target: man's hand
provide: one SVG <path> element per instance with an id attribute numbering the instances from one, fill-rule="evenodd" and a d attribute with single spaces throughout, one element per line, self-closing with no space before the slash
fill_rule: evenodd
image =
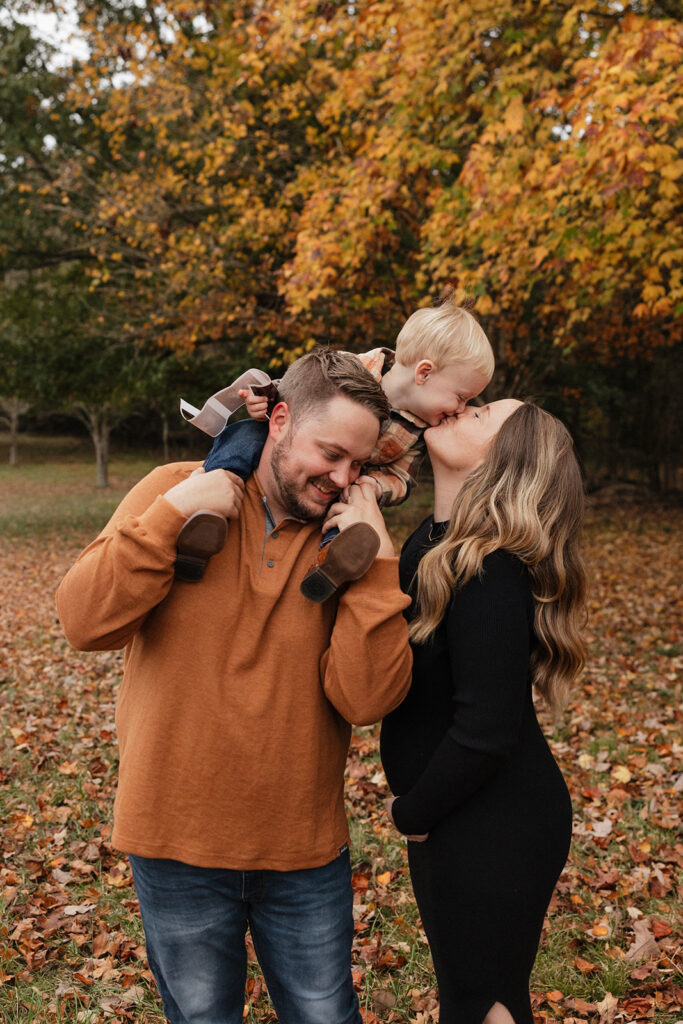
<path id="1" fill-rule="evenodd" d="M 246 408 L 250 417 L 257 420 L 266 420 L 268 417 L 268 397 L 265 395 L 255 395 L 250 388 L 248 389 L 243 389 L 238 392 L 239 396 L 245 399 Z"/>
<path id="2" fill-rule="evenodd" d="M 197 511 L 206 510 L 212 511 L 231 519 L 238 518 L 244 494 L 244 483 L 241 478 L 227 470 L 217 469 L 207 472 L 202 468 L 198 468 L 189 477 L 166 492 L 165 498 L 183 514 L 188 517 Z"/>
<path id="3" fill-rule="evenodd" d="M 393 543 L 387 531 L 381 511 L 378 507 L 376 493 L 376 482 L 372 477 L 362 476 L 345 490 L 342 500 L 334 503 L 330 506 L 323 527 L 323 532 L 335 527 L 342 531 L 353 523 L 365 522 L 372 526 L 380 538 L 380 546 L 377 557 L 393 557 L 395 553 Z"/>
<path id="4" fill-rule="evenodd" d="M 391 823 L 396 827 L 392 812 L 392 807 L 396 797 L 390 797 L 385 800 L 385 809 Z M 410 841 L 417 842 L 423 842 L 428 839 L 429 833 L 421 834 L 406 835 L 405 838 Z"/>

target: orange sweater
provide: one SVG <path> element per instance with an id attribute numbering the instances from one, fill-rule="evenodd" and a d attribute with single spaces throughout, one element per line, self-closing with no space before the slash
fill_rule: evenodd
<path id="1" fill-rule="evenodd" d="M 174 582 L 175 540 L 185 518 L 162 495 L 197 467 L 193 462 L 158 467 L 130 491 L 98 538 L 81 555 L 60 585 L 56 601 L 67 639 L 81 650 L 126 649 L 116 720 L 120 751 L 119 785 L 115 805 L 113 843 L 121 850 L 142 856 L 177 859 L 201 867 L 290 870 L 319 866 L 332 860 L 349 837 L 343 803 L 343 773 L 352 724 L 374 723 L 399 704 L 409 687 L 411 661 L 403 613 L 409 601 L 398 587 L 397 559 L 378 559 L 364 578 L 351 585 L 337 603 L 311 604 L 298 591 L 304 572 L 315 561 L 321 524 L 284 519 L 266 540 L 264 500 L 256 474 L 249 479 L 239 519 L 230 522 L 225 549 L 211 560 L 201 583 Z"/>

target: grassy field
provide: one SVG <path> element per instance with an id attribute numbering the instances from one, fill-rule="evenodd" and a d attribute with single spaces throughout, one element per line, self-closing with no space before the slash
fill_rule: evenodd
<path id="1" fill-rule="evenodd" d="M 95 490 L 94 468 L 78 441 L 27 446 L 19 469 L 0 466 L 0 578 L 4 594 L 0 612 L 0 756 L 2 861 L 0 867 L 0 1020 L 5 1024 L 136 1022 L 162 1024 L 163 1017 L 146 962 L 136 901 L 126 860 L 109 842 L 116 763 L 113 712 L 122 663 L 120 653 L 81 654 L 68 647 L 55 616 L 53 596 L 58 581 L 125 492 L 156 460 L 125 457 L 112 460 L 110 491 Z M 591 571 L 590 663 L 562 722 L 552 722 L 544 712 L 542 722 L 570 787 L 575 805 L 575 834 L 571 856 L 554 896 L 532 982 L 536 1021 L 674 1023 L 683 1019 L 683 980 L 680 973 L 680 936 L 676 931 L 676 879 L 683 851 L 677 836 L 681 741 L 676 731 L 680 694 L 680 600 L 681 510 L 654 504 L 617 507 L 594 505 L 584 541 Z M 386 791 L 374 728 L 355 731 L 348 763 L 347 790 L 352 839 L 356 925 L 354 972 L 365 1021 L 423 1024 L 439 1019 L 429 953 L 411 895 L 404 844 L 387 825 L 381 810 Z M 244 1020 L 256 1024 L 276 1021 L 252 954 Z M 391 528 L 399 541 L 424 514 L 430 495 L 425 487 L 418 500 L 391 514 Z"/>

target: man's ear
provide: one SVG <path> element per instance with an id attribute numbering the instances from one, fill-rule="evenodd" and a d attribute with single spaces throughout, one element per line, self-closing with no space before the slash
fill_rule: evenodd
<path id="1" fill-rule="evenodd" d="M 434 364 L 430 359 L 422 359 L 414 366 L 414 378 L 415 384 L 419 386 L 425 384 L 435 369 Z"/>
<path id="2" fill-rule="evenodd" d="M 269 436 L 275 440 L 279 440 L 287 431 L 291 422 L 291 415 L 287 403 L 280 401 L 274 407 L 270 415 L 269 422 Z"/>

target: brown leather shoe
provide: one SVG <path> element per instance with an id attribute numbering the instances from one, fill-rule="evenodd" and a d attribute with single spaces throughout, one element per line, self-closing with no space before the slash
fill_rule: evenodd
<path id="1" fill-rule="evenodd" d="M 227 535 L 227 522 L 226 518 L 212 511 L 200 510 L 189 517 L 179 532 L 177 540 L 177 559 L 175 565 L 175 578 L 187 582 L 197 582 L 202 579 L 209 559 L 223 548 Z"/>
<path id="2" fill-rule="evenodd" d="M 328 552 L 323 562 L 309 570 L 303 580 L 300 588 L 305 597 L 316 603 L 320 603 L 328 599 L 344 584 L 357 579 L 364 575 L 373 563 L 380 545 L 380 539 L 375 530 L 367 523 L 354 523 L 341 532 L 322 550 Z"/>

